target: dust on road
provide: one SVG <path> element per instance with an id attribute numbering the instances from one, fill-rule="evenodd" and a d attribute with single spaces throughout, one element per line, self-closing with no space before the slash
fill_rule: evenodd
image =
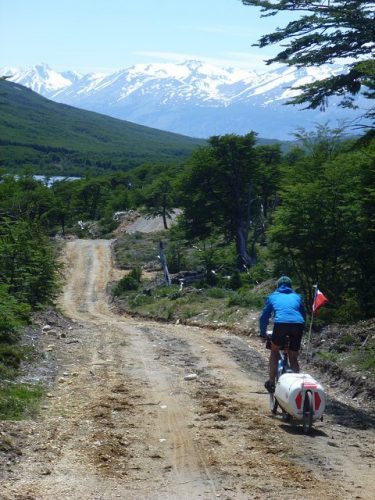
<path id="1" fill-rule="evenodd" d="M 332 411 L 326 422 L 318 423 L 312 436 L 304 436 L 299 428 L 294 428 L 269 415 L 266 395 L 262 386 L 265 368 L 264 361 L 250 340 L 240 339 L 226 332 L 212 331 L 180 325 L 166 325 L 119 316 L 108 306 L 106 288 L 117 272 L 112 267 L 111 242 L 107 240 L 76 240 L 67 243 L 65 251 L 66 284 L 59 304 L 65 314 L 75 322 L 66 339 L 46 340 L 46 354 L 60 367 L 56 383 L 47 396 L 38 420 L 9 424 L 7 431 L 20 441 L 21 456 L 16 464 L 10 464 L 0 483 L 1 499 L 35 500 L 44 499 L 252 499 L 373 498 L 372 464 L 374 456 L 374 434 L 370 419 L 347 408 L 336 414 Z M 185 380 L 188 374 L 197 374 L 197 379 Z"/>

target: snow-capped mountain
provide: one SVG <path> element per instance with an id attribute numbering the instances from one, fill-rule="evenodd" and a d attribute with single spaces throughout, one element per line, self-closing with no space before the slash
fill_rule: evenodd
<path id="1" fill-rule="evenodd" d="M 325 113 L 316 110 L 302 111 L 293 106 L 282 106 L 285 102 L 297 93 L 296 87 L 342 72 L 342 67 L 334 66 L 298 69 L 285 66 L 260 74 L 256 72 L 229 68 L 221 68 L 198 61 L 187 61 L 179 64 L 166 63 L 145 65 L 140 64 L 108 74 L 99 73 L 81 74 L 69 71 L 60 73 L 43 64 L 29 69 L 1 68 L 0 75 L 12 75 L 10 80 L 26 86 L 55 101 L 160 129 L 197 137 L 208 137 L 216 134 L 235 133 L 242 134 L 254 129 L 262 137 L 287 139 L 297 127 L 312 128 L 318 122 L 328 122 L 332 125 L 345 118 L 354 119 L 353 112 L 341 109 L 332 104 Z"/>
<path id="2" fill-rule="evenodd" d="M 41 64 L 27 69 L 19 69 L 10 67 L 0 68 L 0 75 L 12 75 L 10 80 L 30 88 L 43 96 L 49 97 L 61 89 L 67 88 L 74 82 L 80 79 L 82 77 L 78 73 L 69 71 L 61 73 L 55 71 L 45 64 Z"/>

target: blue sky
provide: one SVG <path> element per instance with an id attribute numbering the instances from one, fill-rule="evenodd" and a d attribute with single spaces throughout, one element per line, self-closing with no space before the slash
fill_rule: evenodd
<path id="1" fill-rule="evenodd" d="M 0 0 L 0 66 L 28 67 L 43 62 L 60 71 L 68 69 L 87 72 L 94 71 L 111 71 L 140 63 L 167 62 L 179 62 L 189 59 L 203 60 L 219 65 L 261 70 L 267 70 L 262 61 L 276 53 L 276 47 L 262 49 L 252 46 L 262 34 L 270 32 L 278 25 L 283 26 L 287 19 L 285 15 L 261 19 L 259 9 L 243 5 L 240 0 L 23 0 Z"/>

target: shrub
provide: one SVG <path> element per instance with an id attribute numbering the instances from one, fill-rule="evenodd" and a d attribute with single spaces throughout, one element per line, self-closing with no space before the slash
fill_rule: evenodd
<path id="1" fill-rule="evenodd" d="M 142 294 L 138 294 L 136 295 L 131 297 L 129 301 L 129 305 L 132 307 L 139 307 L 147 305 L 152 303 L 153 302 L 153 298 L 151 296 Z"/>
<path id="2" fill-rule="evenodd" d="M 242 274 L 241 277 L 243 285 L 253 286 L 266 281 L 272 277 L 272 272 L 269 265 L 267 267 L 267 260 L 262 260 L 254 266 L 250 268 L 247 272 Z"/>
<path id="3" fill-rule="evenodd" d="M 223 289 L 214 287 L 215 288 L 208 289 L 207 292 L 206 291 L 208 297 L 218 299 L 222 299 L 226 297 L 227 296 L 227 292 Z"/>
<path id="4" fill-rule="evenodd" d="M 262 307 L 263 301 L 262 297 L 254 293 L 249 292 L 245 293 L 233 292 L 230 296 L 227 305 L 228 307 L 235 306 L 243 307 L 248 308 L 258 308 Z"/>
<path id="5" fill-rule="evenodd" d="M 167 247 L 166 254 L 166 259 L 168 264 L 168 268 L 171 273 L 177 273 L 187 268 L 188 264 L 187 265 L 186 252 L 186 248 L 181 245 L 180 242 L 170 242 Z"/>
<path id="6" fill-rule="evenodd" d="M 330 307 L 324 308 L 325 316 L 323 318 L 327 317 L 327 319 L 336 322 L 345 324 L 352 323 L 357 320 L 361 318 L 361 310 L 358 299 L 354 294 L 353 290 L 349 290 L 342 294 L 340 298 L 340 303 L 338 307 L 330 309 Z"/>
<path id="7" fill-rule="evenodd" d="M 242 280 L 239 271 L 235 271 L 230 277 L 228 285 L 230 289 L 234 290 L 238 290 L 242 285 Z"/>
<path id="8" fill-rule="evenodd" d="M 153 290 L 153 295 L 155 299 L 158 299 L 162 297 L 170 297 L 170 295 L 174 294 L 174 293 L 179 291 L 179 286 L 177 285 L 172 285 L 170 286 L 165 286 L 159 287 Z"/>
<path id="9" fill-rule="evenodd" d="M 99 230 L 99 234 L 98 236 L 111 238 L 111 233 L 117 228 L 118 224 L 112 217 L 107 217 L 100 220 L 98 230 Z"/>
<path id="10" fill-rule="evenodd" d="M 339 340 L 339 344 L 345 345 L 346 346 L 350 346 L 358 344 L 360 344 L 360 343 L 359 339 L 350 333 L 345 333 L 347 334 L 342 335 Z"/>
<path id="11" fill-rule="evenodd" d="M 207 272 L 206 279 L 206 283 L 207 285 L 215 287 L 218 283 L 218 277 L 212 270 L 208 270 Z"/>
<path id="12" fill-rule="evenodd" d="M 353 363 L 357 365 L 360 369 L 368 371 L 375 375 L 375 349 L 370 347 L 366 349 L 355 349 L 350 356 L 347 361 L 351 364 Z"/>
<path id="13" fill-rule="evenodd" d="M 0 342 L 9 343 L 16 341 L 17 337 L 17 332 L 20 326 L 28 320 L 28 315 L 30 311 L 30 307 L 26 304 L 20 302 L 11 295 L 9 293 L 9 286 L 1 284 L 0 287 Z"/>
<path id="14" fill-rule="evenodd" d="M 169 294 L 168 297 L 171 300 L 176 300 L 180 298 L 181 298 L 182 294 L 178 289 L 177 291 L 175 291 Z"/>
<path id="15" fill-rule="evenodd" d="M 337 362 L 339 357 L 338 353 L 334 352 L 328 352 L 320 351 L 316 353 L 316 354 L 318 358 L 324 361 Z"/>
<path id="16" fill-rule="evenodd" d="M 0 363 L 4 362 L 3 363 L 8 366 L 12 368 L 18 368 L 23 358 L 22 348 L 12 345 L 4 345 L 0 344 Z"/>
<path id="17" fill-rule="evenodd" d="M 128 291 L 133 291 L 138 290 L 141 280 L 142 270 L 139 268 L 133 268 L 129 273 L 129 274 L 120 279 L 113 291 L 115 296 L 119 296 Z"/>

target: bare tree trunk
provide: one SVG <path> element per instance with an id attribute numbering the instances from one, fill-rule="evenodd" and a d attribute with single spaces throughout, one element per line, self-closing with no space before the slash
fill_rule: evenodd
<path id="1" fill-rule="evenodd" d="M 242 227 L 238 227 L 236 237 L 236 242 L 237 258 L 238 266 L 240 270 L 244 270 L 246 268 L 252 267 L 256 263 L 254 258 L 253 258 L 248 254 L 247 249 L 248 231 Z"/>
<path id="2" fill-rule="evenodd" d="M 166 210 L 164 206 L 163 208 L 162 217 L 163 221 L 164 229 L 168 229 L 167 221 Z"/>
<path id="3" fill-rule="evenodd" d="M 164 278 L 167 285 L 170 286 L 171 284 L 171 280 L 168 269 L 165 256 L 164 253 L 163 243 L 164 242 L 160 241 L 159 246 L 159 257 L 161 262 L 164 275 Z"/>

